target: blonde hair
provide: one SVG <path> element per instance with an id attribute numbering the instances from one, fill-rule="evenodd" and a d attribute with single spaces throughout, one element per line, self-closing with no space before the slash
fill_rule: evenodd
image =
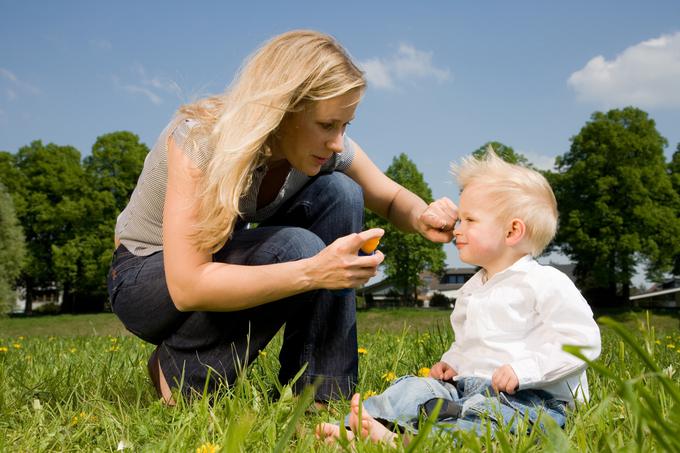
<path id="1" fill-rule="evenodd" d="M 362 92 L 366 85 L 364 74 L 352 61 L 347 52 L 329 35 L 307 30 L 295 30 L 274 37 L 251 55 L 245 62 L 231 85 L 223 95 L 210 97 L 180 108 L 179 114 L 198 119 L 202 129 L 208 136 L 213 153 L 201 183 L 201 193 L 198 204 L 198 221 L 192 238 L 199 249 L 214 253 L 222 247 L 232 234 L 235 222 L 240 214 L 239 201 L 251 186 L 253 171 L 271 155 L 268 142 L 287 113 L 301 110 L 306 104 L 339 96 L 356 89 Z"/>
<path id="2" fill-rule="evenodd" d="M 553 238 L 556 232 L 558 216 L 557 205 L 553 191 L 545 177 L 535 170 L 506 162 L 496 155 L 490 145 L 481 159 L 470 156 L 463 159 L 462 166 L 452 165 L 451 171 L 457 181 L 461 191 L 473 184 L 484 189 L 489 198 L 493 200 L 492 205 L 485 207 L 497 213 L 498 220 L 504 223 L 518 217 L 525 223 L 528 242 L 533 256 L 538 256 Z"/>

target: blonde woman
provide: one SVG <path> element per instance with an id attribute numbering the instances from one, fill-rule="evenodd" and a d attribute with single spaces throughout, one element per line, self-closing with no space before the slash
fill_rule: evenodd
<path id="1" fill-rule="evenodd" d="M 178 388 L 186 394 L 233 383 L 240 368 L 252 362 L 285 323 L 279 379 L 286 384 L 303 368 L 294 390 L 318 380 L 317 401 L 351 395 L 357 378 L 357 350 L 354 291 L 333 291 L 358 287 L 374 275 L 384 255 L 358 256 L 357 251 L 365 241 L 383 234 L 378 228 L 362 232 L 363 204 L 405 231 L 416 232 L 438 243 L 451 241 L 457 207 L 447 198 L 429 204 L 386 177 L 345 133 L 365 89 L 365 77 L 333 37 L 305 30 L 283 33 L 266 43 L 247 60 L 227 92 L 180 108 L 147 157 L 139 182 L 116 226 L 116 250 L 108 281 L 112 309 L 132 333 L 158 346 L 149 360 L 149 371 L 157 391 L 167 403 L 173 403 L 171 389 Z"/>

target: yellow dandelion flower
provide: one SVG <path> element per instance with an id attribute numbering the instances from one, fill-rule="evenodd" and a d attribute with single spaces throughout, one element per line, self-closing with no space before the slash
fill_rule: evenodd
<path id="1" fill-rule="evenodd" d="M 372 390 L 367 390 L 369 391 L 364 392 L 363 397 L 364 400 L 372 396 L 374 396 L 377 394 L 376 392 Z"/>
<path id="2" fill-rule="evenodd" d="M 675 344 L 671 343 L 667 344 L 666 347 L 670 349 L 674 349 L 676 348 Z"/>
<path id="3" fill-rule="evenodd" d="M 16 349 L 21 349 L 22 345 L 18 343 L 13 343 L 12 347 L 13 346 Z"/>
<path id="4" fill-rule="evenodd" d="M 4 346 L 3 346 L 1 347 L 0 348 L 0 353 L 4 353 L 8 352 L 8 348 Z"/>
<path id="5" fill-rule="evenodd" d="M 655 342 L 658 346 L 659 344 L 660 346 L 661 342 L 660 340 L 656 340 Z"/>
<path id="6" fill-rule="evenodd" d="M 210 442 L 207 442 L 196 448 L 196 453 L 215 453 L 219 451 L 220 447 L 219 445 L 214 444 Z"/>
<path id="7" fill-rule="evenodd" d="M 669 335 L 666 335 L 665 339 L 669 340 L 673 338 Z"/>
<path id="8" fill-rule="evenodd" d="M 79 421 L 78 416 L 73 416 L 71 420 L 70 426 L 75 426 L 78 422 Z"/>
<path id="9" fill-rule="evenodd" d="M 259 356 L 266 357 L 267 353 L 266 351 L 259 350 L 258 353 Z"/>
<path id="10" fill-rule="evenodd" d="M 77 352 L 77 348 L 73 347 L 69 349 L 70 353 L 74 353 Z"/>
<path id="11" fill-rule="evenodd" d="M 426 367 L 421 367 L 418 372 L 418 376 L 423 377 L 428 377 L 430 373 L 430 368 Z"/>
<path id="12" fill-rule="evenodd" d="M 360 347 L 357 350 L 358 354 L 362 355 L 366 355 L 368 352 L 366 348 Z"/>
<path id="13" fill-rule="evenodd" d="M 109 348 L 109 352 L 115 352 L 119 350 L 119 346 L 115 345 L 113 345 Z"/>
<path id="14" fill-rule="evenodd" d="M 26 338 L 24 336 L 20 336 L 19 335 L 18 340 L 22 341 Z"/>
<path id="15" fill-rule="evenodd" d="M 385 381 L 390 382 L 396 379 L 396 374 L 392 371 L 390 371 L 382 375 L 382 379 Z"/>
<path id="16" fill-rule="evenodd" d="M 111 337 L 110 340 L 111 343 L 115 343 L 119 340 L 117 338 L 113 337 Z"/>

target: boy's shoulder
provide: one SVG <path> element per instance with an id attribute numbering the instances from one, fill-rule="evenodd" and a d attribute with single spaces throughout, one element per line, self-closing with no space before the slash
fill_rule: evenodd
<path id="1" fill-rule="evenodd" d="M 567 274 L 553 266 L 542 264 L 532 258 L 524 263 L 523 269 L 525 274 L 525 277 L 528 282 L 535 283 L 541 286 L 548 284 L 549 285 L 553 284 L 572 285 L 574 284 L 572 280 Z"/>

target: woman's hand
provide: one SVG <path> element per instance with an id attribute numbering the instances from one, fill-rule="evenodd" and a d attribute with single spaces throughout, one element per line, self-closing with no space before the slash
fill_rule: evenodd
<path id="1" fill-rule="evenodd" d="M 439 361 L 432 366 L 430 370 L 430 377 L 440 380 L 444 381 L 448 381 L 452 379 L 458 374 L 450 365 L 443 361 Z"/>
<path id="2" fill-rule="evenodd" d="M 377 273 L 377 268 L 384 259 L 384 255 L 379 251 L 369 256 L 358 256 L 358 251 L 365 242 L 373 238 L 383 237 L 384 230 L 377 228 L 372 229 L 339 238 L 329 245 L 310 260 L 312 264 L 310 274 L 315 288 L 334 289 L 355 288 L 364 284 Z"/>
<path id="3" fill-rule="evenodd" d="M 458 218 L 458 208 L 449 198 L 443 197 L 429 204 L 425 210 L 420 214 L 417 220 L 419 232 L 425 237 L 431 241 L 444 243 L 451 242 L 454 236 L 453 232 L 455 224 Z"/>

